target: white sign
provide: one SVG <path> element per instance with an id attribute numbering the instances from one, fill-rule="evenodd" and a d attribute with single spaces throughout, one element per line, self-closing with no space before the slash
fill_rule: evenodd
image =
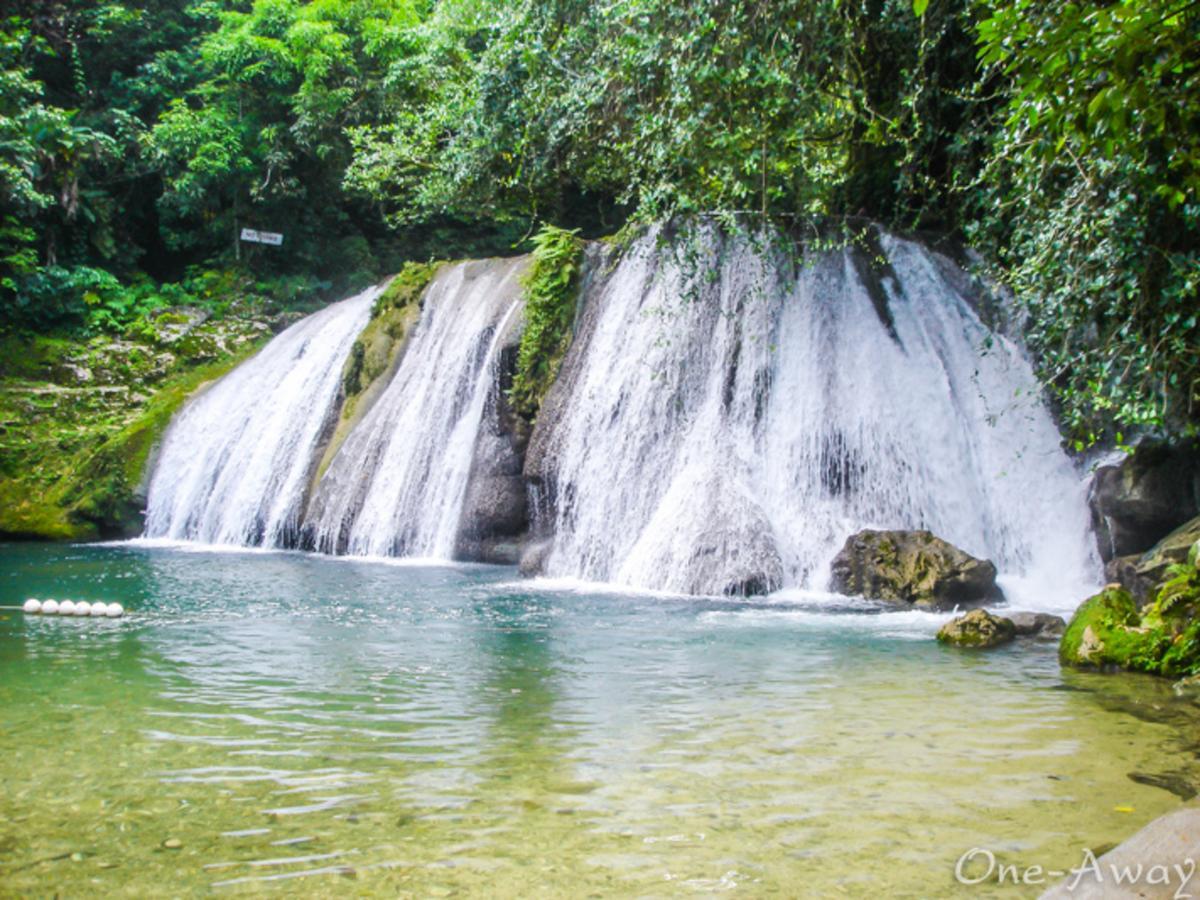
<path id="1" fill-rule="evenodd" d="M 242 241 L 246 241 L 278 246 L 283 243 L 284 234 L 278 233 L 266 232 L 248 228 L 242 228 L 240 236 Z"/>

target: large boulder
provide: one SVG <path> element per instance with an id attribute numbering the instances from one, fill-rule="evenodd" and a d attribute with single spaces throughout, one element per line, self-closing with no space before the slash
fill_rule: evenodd
<path id="1" fill-rule="evenodd" d="M 1095 474 L 1089 496 L 1094 529 L 1101 558 L 1106 562 L 1118 557 L 1144 553 L 1171 531 L 1200 514 L 1200 447 L 1194 441 L 1172 445 L 1148 441 L 1142 443 L 1118 465 L 1101 467 Z"/>
<path id="2" fill-rule="evenodd" d="M 720 469 L 691 469 L 673 481 L 661 502 L 658 514 L 646 527 L 618 570 L 618 579 L 691 594 L 718 594 L 730 596 L 765 595 L 782 587 L 785 569 L 770 520 L 750 493 L 730 472 Z"/>
<path id="3" fill-rule="evenodd" d="M 734 507 L 724 518 L 710 520 L 712 524 L 697 536 L 693 545 L 688 567 L 692 577 L 687 589 L 695 593 L 716 592 L 729 596 L 745 596 L 764 595 L 779 589 L 783 582 L 783 563 L 768 521 L 756 507 L 742 505 Z"/>
<path id="4" fill-rule="evenodd" d="M 1002 602 L 1004 597 L 996 582 L 996 568 L 990 561 L 977 559 L 927 531 L 880 531 L 866 530 L 850 536 L 833 561 L 830 587 L 835 592 L 932 610 L 944 610 Z"/>
<path id="5" fill-rule="evenodd" d="M 1166 579 L 1152 589 L 1152 603 L 1142 608 L 1127 589 L 1114 583 L 1082 604 L 1071 619 L 1059 647 L 1060 661 L 1066 665 L 1113 670 L 1139 671 L 1172 678 L 1184 678 L 1200 674 L 1200 547 L 1195 544 L 1183 564 L 1174 566 L 1166 572 Z"/>
<path id="6" fill-rule="evenodd" d="M 1086 855 L 1075 872 L 1042 894 L 1040 900 L 1170 900 L 1194 895 L 1196 887 L 1193 878 L 1200 853 L 1200 809 L 1193 806 L 1172 811 L 1153 821 L 1130 838 L 1092 862 Z M 1136 882 L 1128 873 L 1137 873 Z"/>
<path id="7" fill-rule="evenodd" d="M 937 634 L 937 641 L 952 646 L 973 649 L 985 649 L 1002 645 L 1011 642 L 1016 636 L 1016 628 L 1013 621 L 1007 618 L 995 616 L 983 609 L 975 609 L 943 625 Z"/>

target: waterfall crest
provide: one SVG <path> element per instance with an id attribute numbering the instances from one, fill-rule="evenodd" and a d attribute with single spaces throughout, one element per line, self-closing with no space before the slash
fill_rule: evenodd
<path id="1" fill-rule="evenodd" d="M 815 254 L 798 270 L 772 250 L 703 229 L 688 256 L 661 249 L 654 233 L 634 244 L 609 274 L 595 276 L 585 298 L 581 327 L 535 432 L 527 465 L 534 491 L 535 530 L 552 536 L 544 573 L 653 589 L 706 593 L 737 592 L 748 583 L 825 589 L 829 562 L 850 534 L 864 528 L 926 528 L 970 552 L 996 561 L 1010 597 L 1035 608 L 1051 594 L 1072 601 L 1097 572 L 1081 478 L 1060 448 L 1061 439 L 1021 348 L 987 329 L 961 289 L 966 278 L 953 264 L 919 244 L 884 235 L 879 239 L 884 264 L 866 276 L 852 249 Z"/>
<path id="2" fill-rule="evenodd" d="M 420 319 L 391 383 L 342 444 L 318 484 L 304 526 L 306 543 L 323 552 L 376 556 L 452 557 L 478 432 L 489 389 L 493 386 L 498 343 L 520 312 L 520 276 L 526 265 L 526 258 L 459 263 L 441 270 L 426 291 Z"/>
<path id="3" fill-rule="evenodd" d="M 261 352 L 190 400 L 174 419 L 165 436 L 149 488 L 145 536 L 219 544 L 278 547 L 294 543 L 323 433 L 337 406 L 342 368 L 356 337 L 369 320 L 372 304 L 382 289 L 374 287 L 304 318 L 275 337 Z"/>

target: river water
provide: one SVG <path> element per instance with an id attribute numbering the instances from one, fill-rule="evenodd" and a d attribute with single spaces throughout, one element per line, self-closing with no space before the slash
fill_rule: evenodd
<path id="1" fill-rule="evenodd" d="M 758 602 L 603 591 L 562 582 L 522 582 L 512 569 L 341 559 L 287 552 L 232 552 L 137 543 L 94 546 L 0 546 L 0 604 L 30 597 L 122 601 L 131 612 L 124 620 L 54 619 L 0 612 L 0 894 L 150 897 L 215 893 L 338 896 L 1034 896 L 1038 887 L 957 884 L 954 863 L 970 848 L 986 848 L 1007 864 L 1066 869 L 1181 803 L 1171 791 L 1131 779 L 1195 780 L 1198 728 L 1192 708 L 1158 681 L 1061 672 L 1051 644 L 1023 643 L 988 653 L 957 652 L 931 640 L 943 615 L 877 612 L 847 600 L 795 592 Z"/>

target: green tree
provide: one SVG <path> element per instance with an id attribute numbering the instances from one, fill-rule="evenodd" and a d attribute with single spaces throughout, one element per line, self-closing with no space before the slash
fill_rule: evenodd
<path id="1" fill-rule="evenodd" d="M 979 24 L 980 57 L 1007 101 L 993 134 L 990 156 L 981 183 L 978 237 L 1006 267 L 1009 281 L 1030 312 L 1030 338 L 1048 382 L 1056 389 L 1067 421 L 1082 444 L 1134 426 L 1192 432 L 1200 408 L 1200 3 L 1177 0 L 1126 0 L 1105 4 L 1019 0 L 994 9 Z"/>

